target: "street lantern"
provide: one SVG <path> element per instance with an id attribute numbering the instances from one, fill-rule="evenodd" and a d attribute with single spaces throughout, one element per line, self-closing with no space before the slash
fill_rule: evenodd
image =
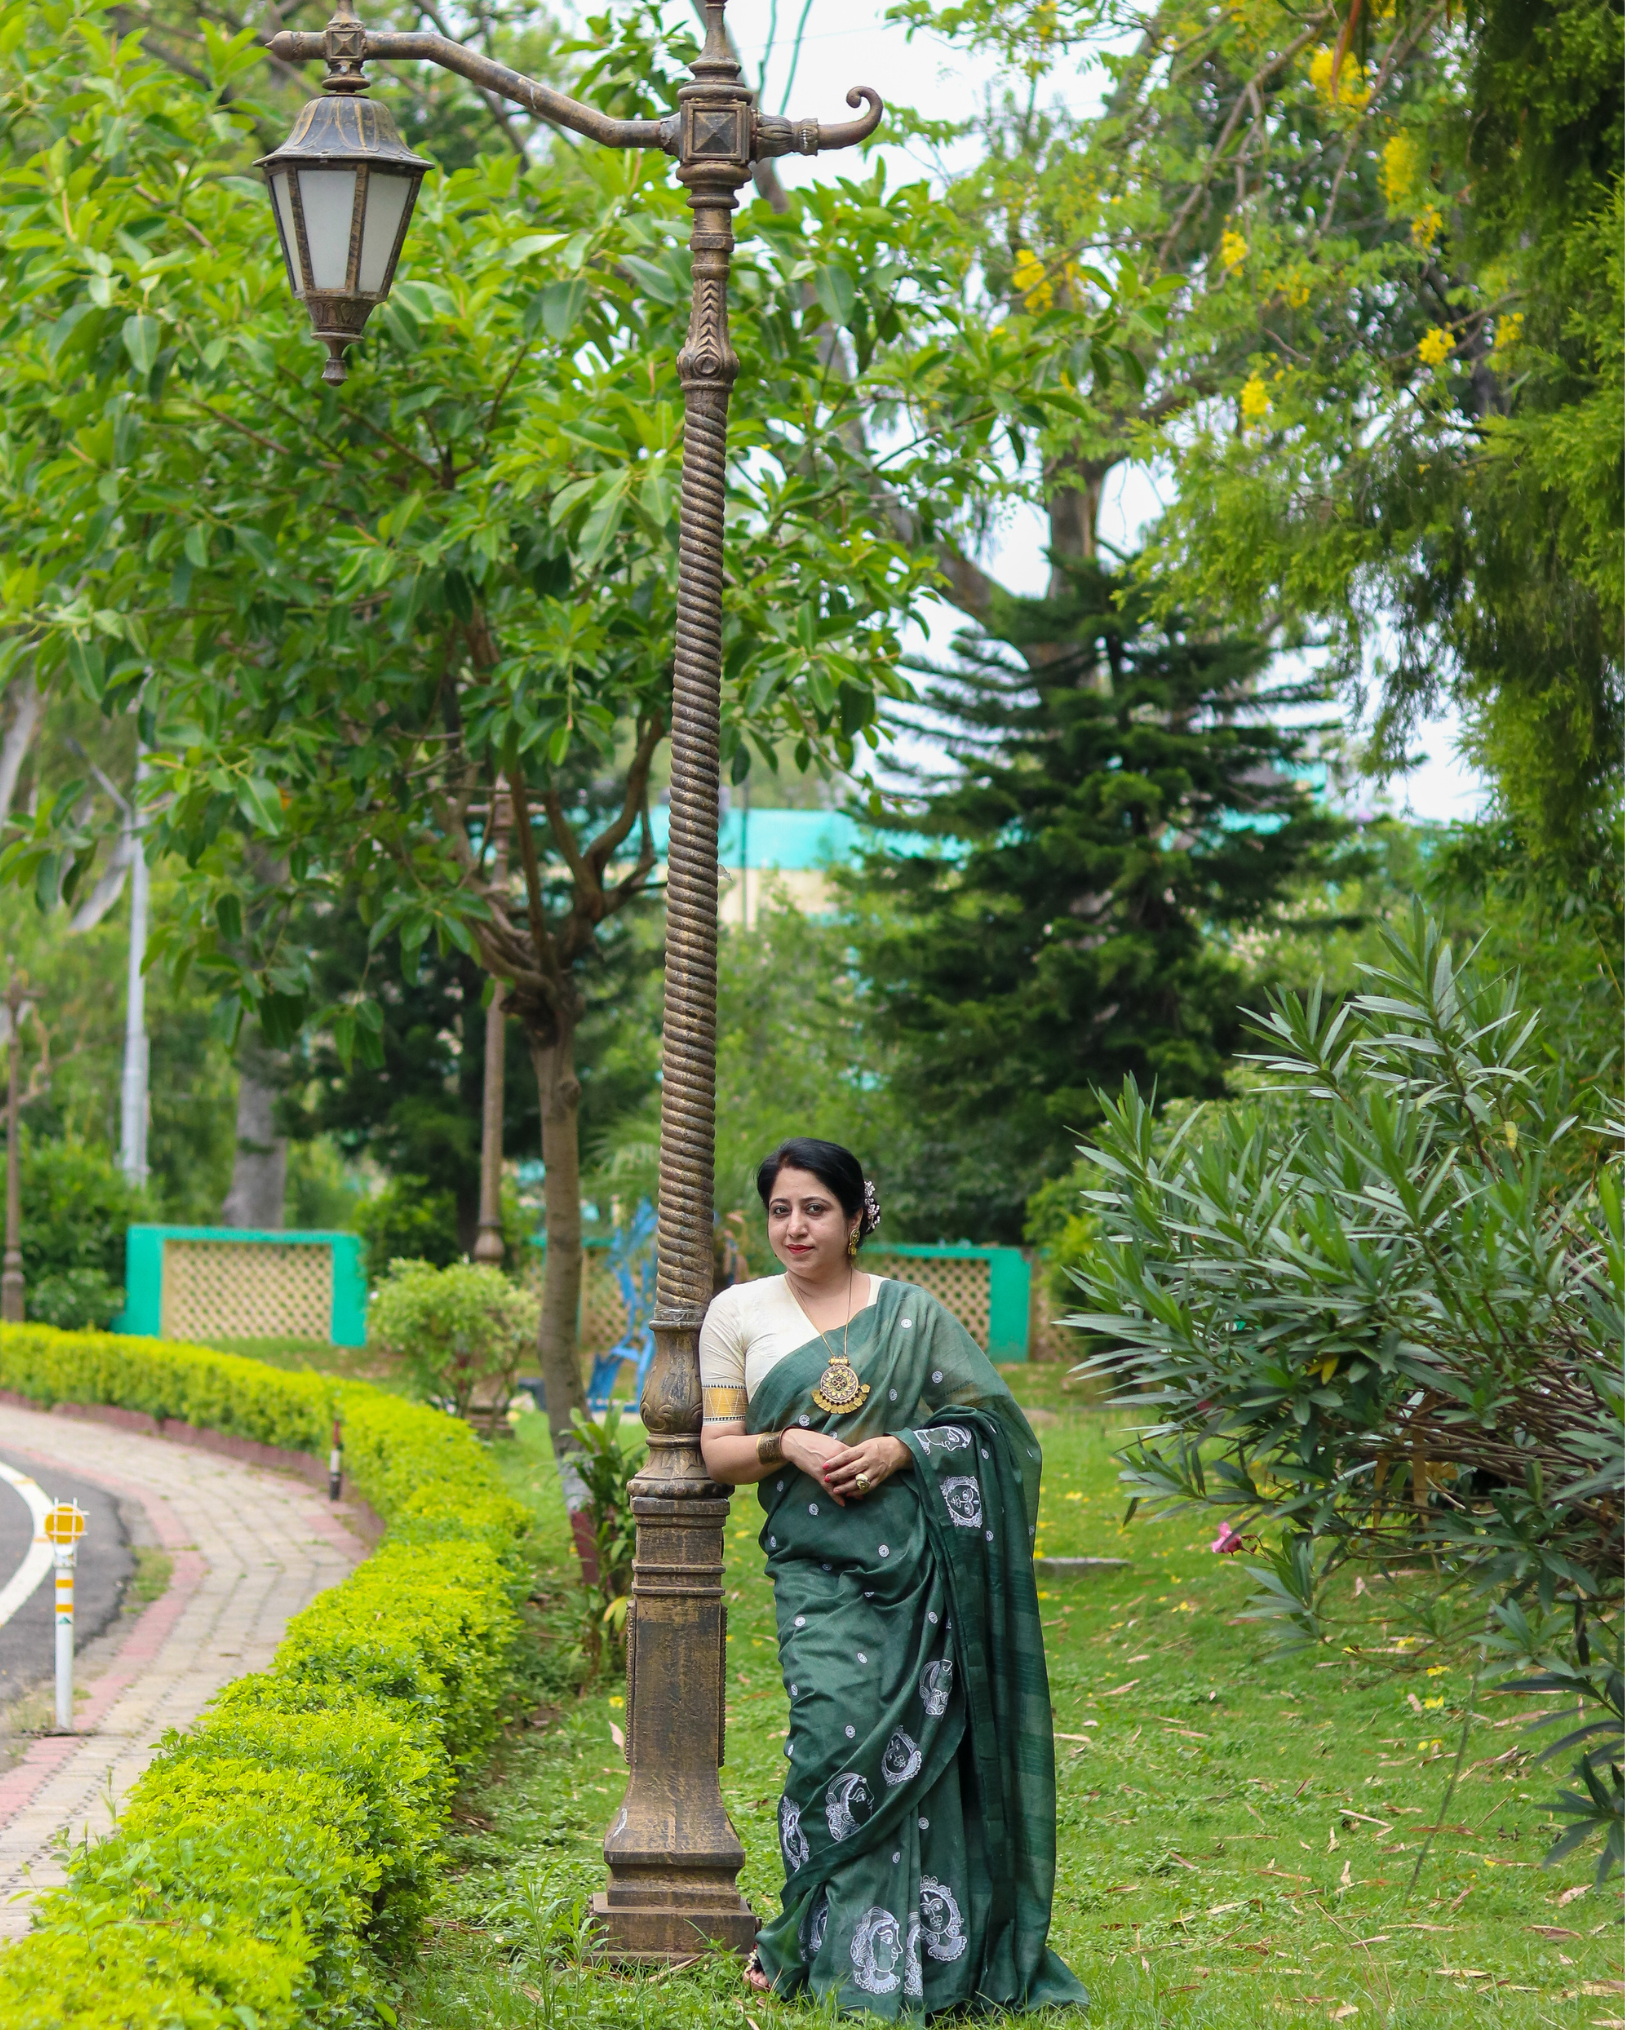
<path id="1" fill-rule="evenodd" d="M 706 40 L 674 113 L 660 120 L 615 120 L 434 33 L 368 31 L 343 0 L 325 32 L 279 31 L 267 47 L 283 64 L 326 59 L 325 91 L 354 105 L 367 59 L 431 61 L 555 124 L 616 149 L 657 148 L 675 157 L 691 211 L 692 292 L 687 336 L 676 362 L 685 408 L 673 686 L 657 1256 L 656 1352 L 639 1406 L 650 1450 L 629 1491 L 638 1534 L 627 1623 L 626 1795 L 604 1842 L 609 1887 L 592 1905 L 603 1948 L 616 1959 L 675 1962 L 713 1942 L 748 1951 L 758 1924 L 736 1886 L 744 1852 L 721 1799 L 726 1625 L 722 1542 L 730 1491 L 710 1481 L 702 1461 L 698 1336 L 713 1287 L 715 1068 L 721 616 L 727 413 L 739 361 L 729 338 L 727 297 L 737 193 L 763 159 L 851 147 L 874 133 L 884 110 L 878 93 L 861 86 L 846 95 L 861 117 L 832 125 L 763 114 L 728 45 L 724 0 L 705 0 Z M 351 197 L 351 270 L 357 281 L 356 203 Z"/>
<path id="2" fill-rule="evenodd" d="M 341 72 L 324 81 L 329 96 L 306 103 L 286 144 L 258 162 L 271 190 L 277 229 L 293 293 L 304 302 L 316 334 L 328 349 L 323 379 L 336 386 L 347 378 L 344 350 L 361 335 L 371 310 L 387 298 L 420 183 L 429 165 L 403 145 L 389 109 L 360 96 L 365 78 Z"/>

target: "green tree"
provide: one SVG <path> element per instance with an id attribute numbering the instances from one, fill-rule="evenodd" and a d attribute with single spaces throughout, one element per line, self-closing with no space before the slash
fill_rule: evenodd
<path id="1" fill-rule="evenodd" d="M 1020 1241 L 1027 1195 L 1070 1162 L 1069 1133 L 1096 1118 L 1095 1087 L 1131 1073 L 1166 1097 L 1217 1095 L 1238 1034 L 1239 966 L 1215 938 L 1260 922 L 1345 828 L 1301 780 L 1314 729 L 1283 727 L 1271 714 L 1320 699 L 1313 683 L 1260 684 L 1267 655 L 1254 643 L 1151 620 L 1143 599 L 1123 577 L 1082 564 L 1068 569 L 1065 598 L 1001 602 L 998 635 L 962 641 L 958 668 L 927 699 L 949 721 L 959 780 L 929 795 L 913 823 L 938 843 L 934 853 L 871 856 L 865 888 L 881 905 L 855 931 L 880 1031 L 894 1047 L 892 1094 L 911 1123 L 911 1197 L 915 1222 L 978 1239 Z"/>
<path id="2" fill-rule="evenodd" d="M 580 1238 L 578 1037 L 599 930 L 651 886 L 650 778 L 669 710 L 679 409 L 674 364 L 687 313 L 686 210 L 659 160 L 559 148 L 528 164 L 512 151 L 427 180 L 394 293 L 341 391 L 326 389 L 270 243 L 264 192 L 242 179 L 256 50 L 204 27 L 201 86 L 162 72 L 92 4 L 47 17 L 26 8 L 6 15 L 8 121 L 33 147 L 4 177 L 7 303 L 0 366 L 19 397 L 0 437 L 7 638 L 0 673 L 27 667 L 46 690 L 75 685 L 111 713 L 140 702 L 162 799 L 154 843 L 185 867 L 185 908 L 165 930 L 164 947 L 256 1015 L 270 1043 L 285 1047 L 312 1016 L 340 1051 L 376 1061 L 382 1019 L 367 982 L 324 1012 L 315 996 L 307 911 L 354 902 L 375 946 L 397 936 L 408 972 L 431 938 L 506 982 L 541 1092 L 549 1241 L 542 1360 L 558 1440 L 582 1391 L 574 1344 Z M 724 653 L 723 760 L 847 769 L 879 740 L 876 698 L 905 691 L 897 623 L 929 576 L 929 557 L 897 540 L 891 515 L 955 514 L 997 475 L 1004 429 L 1037 420 L 1060 358 L 1056 336 L 986 327 L 974 299 L 974 249 L 921 188 L 889 190 L 879 172 L 747 211 L 736 291 L 740 353 Z M 580 88 L 619 113 L 665 111 L 683 43 L 657 48 L 647 15 L 602 21 Z M 4 862 L 47 899 L 90 863 L 99 842 L 65 783 Z M 494 879 L 484 812 L 502 797 L 515 807 L 513 879 Z M 853 434 L 872 415 L 892 433 L 880 503 Z M 855 374 L 830 371 L 837 328 Z"/>
<path id="3" fill-rule="evenodd" d="M 1027 488 L 1048 509 L 1055 554 L 1087 554 L 1106 476 L 1124 460 L 1157 460 L 1173 491 L 1140 566 L 1161 597 L 1266 636 L 1315 635 L 1353 697 L 1375 681 L 1377 756 L 1397 761 L 1419 717 L 1453 697 L 1525 852 L 1544 856 L 1557 889 L 1603 857 L 1621 769 L 1621 674 L 1621 12 L 1613 0 L 1487 0 L 1465 7 L 1225 0 L 1178 9 L 1087 0 L 909 0 L 897 12 L 1000 55 L 1009 85 L 979 125 L 980 158 L 950 194 L 983 243 L 990 286 L 1018 317 L 1042 320 L 1097 289 L 1096 270 L 1135 259 L 1168 313 L 1164 333 L 1125 375 L 1077 355 L 1078 418 L 1057 410 L 1026 460 Z"/>

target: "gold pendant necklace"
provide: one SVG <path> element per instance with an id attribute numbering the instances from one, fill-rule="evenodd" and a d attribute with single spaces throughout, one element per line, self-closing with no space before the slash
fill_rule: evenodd
<path id="1" fill-rule="evenodd" d="M 828 1414 L 843 1415 L 862 1407 L 870 1391 L 869 1385 L 862 1382 L 851 1365 L 847 1355 L 851 1317 L 851 1282 L 849 1276 L 849 1302 L 841 1353 L 836 1353 L 821 1328 L 817 1327 L 791 1285 L 791 1294 L 831 1357 L 811 1397 L 816 1406 Z"/>
<path id="2" fill-rule="evenodd" d="M 813 1393 L 813 1402 L 825 1412 L 840 1415 L 860 1408 L 870 1392 L 869 1386 L 861 1381 L 844 1353 L 833 1354 Z"/>

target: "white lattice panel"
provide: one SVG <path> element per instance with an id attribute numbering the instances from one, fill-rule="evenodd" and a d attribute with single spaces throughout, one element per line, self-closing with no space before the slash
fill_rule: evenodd
<path id="1" fill-rule="evenodd" d="M 162 1305 L 163 1334 L 166 1338 L 207 1342 L 216 1338 L 293 1337 L 328 1341 L 331 1331 L 333 1295 L 332 1247 L 327 1243 L 168 1239 L 164 1245 Z"/>
<path id="2" fill-rule="evenodd" d="M 861 1261 L 876 1273 L 915 1284 L 937 1298 L 961 1322 L 984 1351 L 988 1343 L 990 1326 L 990 1270 L 985 1258 L 889 1256 L 878 1250 L 864 1253 Z"/>

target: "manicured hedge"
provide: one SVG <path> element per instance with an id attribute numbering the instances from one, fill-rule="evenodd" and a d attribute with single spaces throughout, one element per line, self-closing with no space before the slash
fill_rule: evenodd
<path id="1" fill-rule="evenodd" d="M 490 1741 L 515 1636 L 527 1512 L 504 1494 L 482 1446 L 459 1422 L 373 1389 L 170 1342 L 24 1326 L 0 1328 L 0 1385 L 48 1407 L 56 1401 L 114 1404 L 298 1450 L 324 1452 L 334 1411 L 343 1419 L 347 1476 L 390 1528 L 377 1554 L 293 1619 L 271 1669 L 231 1684 L 187 1735 L 172 1736 L 127 1798 L 116 1832 L 75 1860 L 69 1885 L 40 1899 L 32 1933 L 0 1954 L 0 2024 L 19 2030 L 343 2030 L 390 2020 L 380 1961 L 408 1942 L 431 1892 L 438 1845 L 457 1768 Z"/>

